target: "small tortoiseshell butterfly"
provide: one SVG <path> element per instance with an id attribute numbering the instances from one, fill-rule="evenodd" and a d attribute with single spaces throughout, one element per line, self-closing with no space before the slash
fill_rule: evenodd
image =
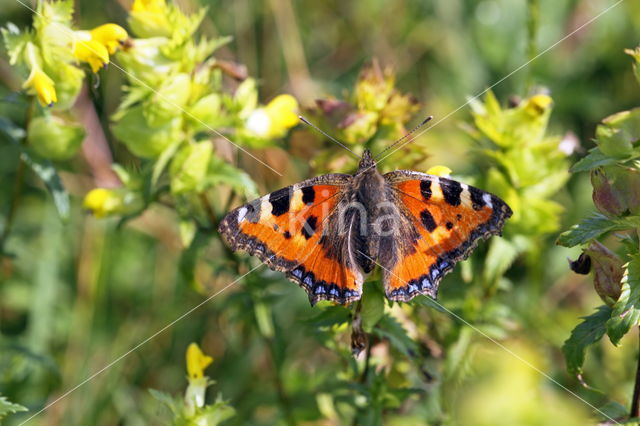
<path id="1" fill-rule="evenodd" d="M 364 274 L 371 272 L 377 263 L 382 267 L 386 296 L 391 300 L 405 302 L 422 293 L 436 298 L 440 279 L 454 267 L 456 262 L 467 257 L 480 240 L 500 233 L 505 221 L 513 214 L 508 205 L 496 196 L 454 180 L 413 171 L 399 170 L 381 175 L 369 151 L 365 151 L 356 174 L 330 174 L 319 176 L 279 190 L 255 200 L 228 213 L 219 226 L 219 231 L 232 250 L 244 250 L 262 260 L 273 270 L 285 272 L 287 277 L 305 289 L 312 305 L 322 299 L 346 305 L 361 298 Z"/>

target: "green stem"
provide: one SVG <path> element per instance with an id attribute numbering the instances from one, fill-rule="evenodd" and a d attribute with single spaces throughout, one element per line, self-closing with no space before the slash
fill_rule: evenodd
<path id="1" fill-rule="evenodd" d="M 527 58 L 531 61 L 538 53 L 538 47 L 537 40 L 539 27 L 540 9 L 539 0 L 528 0 L 527 34 Z M 530 89 L 533 84 L 533 71 L 532 67 L 529 67 L 527 86 Z"/>
<path id="2" fill-rule="evenodd" d="M 5 225 L 0 236 L 0 257 L 5 253 L 5 244 L 11 230 L 19 202 L 20 197 L 22 193 L 22 189 L 24 184 L 24 178 L 26 166 L 19 153 L 18 156 L 18 164 L 16 172 L 13 195 L 11 199 L 8 213 L 5 221 Z M 28 129 L 29 124 L 33 116 L 35 106 L 34 102 L 34 98 L 32 98 L 26 110 L 25 121 L 24 128 Z"/>
<path id="3" fill-rule="evenodd" d="M 638 362 L 637 366 L 635 379 L 634 390 L 632 400 L 632 404 L 630 414 L 630 418 L 635 418 L 640 417 L 640 352 L 638 355 Z M 638 329 L 640 333 L 640 326 Z M 640 345 L 640 339 L 639 341 L 639 347 Z"/>

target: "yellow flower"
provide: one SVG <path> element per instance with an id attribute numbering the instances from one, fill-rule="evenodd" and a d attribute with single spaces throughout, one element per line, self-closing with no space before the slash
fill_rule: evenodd
<path id="1" fill-rule="evenodd" d="M 74 43 L 73 54 L 78 60 L 89 63 L 92 70 L 95 73 L 107 64 L 109 63 L 109 54 L 107 48 L 98 41 L 89 39 L 90 40 L 78 40 Z"/>
<path id="2" fill-rule="evenodd" d="M 533 96 L 526 101 L 525 110 L 530 114 L 534 116 L 538 116 L 543 114 L 553 103 L 552 97 L 544 94 L 538 94 Z"/>
<path id="3" fill-rule="evenodd" d="M 118 25 L 110 23 L 108 23 L 95 28 L 90 31 L 91 39 L 100 43 L 106 47 L 109 54 L 113 55 L 118 49 L 129 37 L 125 29 Z"/>
<path id="4" fill-rule="evenodd" d="M 432 167 L 427 171 L 427 174 L 436 175 L 436 176 L 445 177 L 449 177 L 452 171 L 448 167 L 441 165 L 437 165 Z"/>
<path id="5" fill-rule="evenodd" d="M 265 111 L 271 120 L 272 133 L 274 128 L 278 129 L 282 128 L 287 129 L 293 127 L 299 123 L 299 118 L 297 112 L 299 106 L 297 101 L 293 96 L 285 94 L 286 95 L 280 95 L 275 98 L 265 107 Z"/>
<path id="6" fill-rule="evenodd" d="M 196 379 L 204 377 L 204 369 L 208 366 L 213 362 L 213 358 L 210 356 L 204 354 L 200 348 L 196 343 L 192 343 L 187 347 L 186 357 L 186 361 L 188 376 L 191 379 Z"/>
<path id="7" fill-rule="evenodd" d="M 138 37 L 143 38 L 163 36 L 164 37 L 170 37 L 174 30 L 170 22 L 169 17 L 171 10 L 164 0 L 134 0 L 131 9 L 129 19 L 129 24 L 134 34 Z"/>
<path id="8" fill-rule="evenodd" d="M 122 198 L 119 193 L 115 190 L 104 188 L 97 188 L 90 191 L 85 197 L 83 203 L 83 207 L 93 213 L 96 217 L 101 218 L 108 216 L 122 210 L 123 202 Z"/>
<path id="9" fill-rule="evenodd" d="M 299 123 L 299 119 L 297 113 L 299 107 L 296 99 L 290 95 L 279 95 L 263 108 L 258 108 L 251 113 L 247 119 L 246 126 L 250 131 L 258 136 L 266 138 L 276 138 L 283 137 L 289 129 Z"/>
<path id="10" fill-rule="evenodd" d="M 134 0 L 131 9 L 132 12 L 144 12 L 159 13 L 163 12 L 166 7 L 166 4 L 164 0 Z"/>
<path id="11" fill-rule="evenodd" d="M 46 106 L 50 106 L 57 101 L 57 97 L 53 80 L 44 72 L 38 67 L 33 67 L 31 71 L 30 75 L 23 85 L 23 87 L 31 94 L 36 94 L 41 105 Z"/>

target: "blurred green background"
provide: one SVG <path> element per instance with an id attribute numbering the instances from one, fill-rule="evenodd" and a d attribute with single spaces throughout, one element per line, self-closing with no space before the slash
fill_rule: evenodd
<path id="1" fill-rule="evenodd" d="M 132 348 L 235 279 L 218 268 L 219 242 L 203 241 L 203 254 L 193 266 L 180 246 L 175 212 L 158 205 L 121 228 L 115 220 L 98 220 L 82 212 L 80 197 L 95 185 L 87 163 L 80 159 L 67 164 L 60 174 L 73 199 L 71 219 L 64 223 L 59 220 L 50 198 L 36 178 L 27 178 L 6 248 L 13 256 L 0 259 L 0 394 L 31 409 L 29 413 L 8 417 L 6 424 L 19 423 Z M 185 12 L 209 7 L 201 32 L 212 36 L 231 35 L 234 40 L 216 55 L 244 63 L 258 80 L 263 102 L 283 92 L 292 93 L 307 108 L 318 98 L 341 97 L 352 88 L 363 65 L 374 58 L 397 71 L 397 87 L 422 103 L 421 115 L 445 116 L 614 3 L 600 0 L 366 1 L 181 1 L 177 2 Z M 342 424 L 361 408 L 343 379 L 349 367 L 348 340 L 343 330 L 323 330 L 313 321 L 319 308 L 311 308 L 303 291 L 277 274 L 263 271 L 245 278 L 139 348 L 34 419 L 28 424 L 67 425 L 158 424 L 162 415 L 148 388 L 179 394 L 185 388 L 184 351 L 193 340 L 216 359 L 207 374 L 216 381 L 212 394 L 220 392 L 238 412 L 228 424 L 284 424 L 293 417 L 298 424 Z M 580 318 L 601 304 L 588 279 L 569 273 L 566 258 L 579 252 L 554 246 L 554 235 L 545 240 L 543 288 L 529 289 L 527 275 L 497 298 L 508 313 L 500 333 L 492 332 L 516 357 L 470 329 L 456 336 L 474 342 L 460 354 L 452 344 L 450 352 L 433 356 L 434 362 L 403 376 L 402 383 L 417 391 L 384 412 L 385 424 L 537 425 L 594 423 L 594 409 L 534 371 L 532 365 L 597 407 L 612 399 L 628 406 L 633 382 L 638 343 L 635 335 L 626 337 L 620 349 L 605 340 L 588 353 L 585 378 L 592 388 L 584 388 L 566 373 L 560 347 Z M 549 133 L 574 133 L 582 147 L 572 162 L 590 147 L 596 123 L 609 114 L 638 105 L 640 95 L 625 48 L 635 48 L 640 38 L 640 3 L 627 0 L 495 87 L 493 92 L 504 105 L 512 97 L 547 89 L 555 103 Z M 461 125 L 472 121 L 466 107 L 414 141 L 430 155 L 420 168 L 444 163 L 460 176 L 483 172 L 467 159 L 471 144 Z M 118 104 L 124 78 L 114 66 L 89 82 L 96 110 L 108 135 L 109 116 Z M 111 21 L 126 26 L 128 1 L 76 1 L 76 23 L 80 29 Z M 557 198 L 565 207 L 562 230 L 593 210 L 587 174 L 574 176 Z M 280 179 L 249 169 L 263 193 L 311 176 L 314 172 L 289 161 L 286 144 L 265 154 L 288 173 Z M 16 148 L 0 142 L 0 225 L 10 208 L 18 165 Z M 17 114 L 13 93 L 20 85 L 4 53 L 0 54 L 0 112 L 9 118 Z M 259 335 L 254 312 L 256 293 L 268 301 L 276 333 L 272 340 Z M 15 0 L 0 0 L 0 23 L 31 24 L 31 12 Z M 466 290 L 456 272 L 444 280 L 440 302 L 447 307 L 447 289 Z M 446 313 L 430 312 L 430 330 L 458 323 Z M 111 152 L 122 165 L 135 163 L 125 149 L 110 137 Z M 193 289 L 180 269 L 193 267 L 206 288 Z M 382 344 L 371 350 L 381 366 L 388 357 Z M 456 371 L 443 380 L 445 364 L 454 358 Z M 407 360 L 397 360 L 396 369 L 409 371 Z M 428 347 L 429 335 L 416 338 Z M 393 155 L 384 167 L 393 169 Z"/>

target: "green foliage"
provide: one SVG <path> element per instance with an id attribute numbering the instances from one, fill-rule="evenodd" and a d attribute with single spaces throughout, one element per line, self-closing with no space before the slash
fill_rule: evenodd
<path id="1" fill-rule="evenodd" d="M 559 237 L 558 244 L 570 247 L 589 244 L 583 251 L 581 258 L 591 266 L 580 273 L 585 273 L 592 268 L 594 276 L 594 287 L 598 295 L 610 306 L 601 306 L 596 313 L 588 317 L 574 329 L 570 338 L 565 342 L 564 349 L 569 373 L 578 375 L 582 373 L 586 348 L 597 342 L 606 334 L 614 345 L 618 345 L 626 334 L 640 323 L 640 283 L 640 251 L 636 232 L 640 226 L 640 169 L 636 160 L 640 155 L 640 110 L 636 108 L 611 115 L 603 120 L 596 130 L 596 147 L 572 168 L 573 172 L 590 171 L 594 206 L 603 214 L 596 214 L 575 225 Z M 626 231 L 616 236 L 620 243 L 617 255 L 599 241 L 612 231 Z"/>
<path id="2" fill-rule="evenodd" d="M 581 374 L 587 347 L 596 343 L 603 337 L 607 330 L 607 323 L 611 317 L 611 308 L 607 306 L 600 306 L 595 313 L 583 318 L 583 322 L 574 328 L 570 336 L 565 342 L 563 346 L 563 351 L 567 365 L 567 370 L 572 374 L 577 376 Z"/>
<path id="3" fill-rule="evenodd" d="M 200 424 L 590 424 L 601 415 L 539 374 L 540 370 L 613 418 L 620 419 L 628 412 L 622 405 L 631 386 L 633 345 L 598 345 L 605 333 L 616 342 L 635 323 L 637 236 L 637 110 L 610 117 L 596 130 L 597 146 L 572 169 L 591 172 L 598 216 L 588 217 L 587 173 L 568 174 L 570 129 L 586 142 L 602 112 L 626 109 L 636 101 L 627 83 L 637 77 L 617 50 L 638 38 L 629 17 L 639 9 L 627 2 L 592 24 L 588 37 L 576 37 L 544 55 L 471 104 L 471 116 L 452 115 L 467 97 L 500 80 L 585 16 L 578 3 L 513 2 L 399 3 L 389 21 L 387 2 L 320 2 L 292 8 L 248 2 L 209 2 L 208 8 L 159 0 L 134 2 L 129 11 L 110 1 L 102 8 L 82 0 L 38 3 L 39 18 L 18 4 L 1 9 L 2 31 L 5 48 L 0 54 L 0 242 L 0 393 L 34 411 L 102 371 L 31 421 L 35 424 Z M 324 172 L 353 172 L 357 159 L 331 141 L 297 126 L 298 102 L 284 90 L 294 92 L 315 123 L 358 153 L 367 148 L 378 154 L 428 113 L 438 125 L 423 127 L 379 165 L 381 169 L 427 170 L 435 164 L 446 164 L 460 180 L 501 195 L 515 211 L 502 236 L 483 243 L 443 281 L 438 301 L 422 295 L 409 303 L 388 303 L 374 272 L 359 306 L 309 305 L 303 291 L 249 257 L 228 252 L 215 231 L 220 218 L 232 208 L 256 196 Z M 579 224 L 559 237 L 563 245 L 581 245 L 591 260 L 595 292 L 587 293 L 569 273 L 564 258 L 577 252 L 552 245 L 563 220 Z M 186 389 L 181 355 L 193 340 L 216 358 L 208 375 L 216 379 L 216 396 L 209 379 L 189 372 Z M 589 379 L 602 393 L 584 389 L 579 381 L 565 380 L 560 351 L 575 318 L 592 309 L 599 295 L 605 303 L 575 329 L 564 348 L 569 372 Z M 128 28 L 95 27 L 110 17 Z M 5 420 L 9 425 L 21 423 L 29 414 L 16 413 Z M 96 30 L 102 28 L 111 38 L 102 42 Z M 54 206 L 68 219 L 61 223 Z M 372 32 L 371 22 L 385 22 Z M 247 66 L 228 59 L 237 55 Z M 459 127 L 471 134 L 472 146 Z"/>
<path id="4" fill-rule="evenodd" d="M 14 403 L 8 400 L 5 396 L 0 395 L 0 420 L 1 420 L 9 415 L 14 413 L 28 411 L 27 408 L 19 404 Z"/>

